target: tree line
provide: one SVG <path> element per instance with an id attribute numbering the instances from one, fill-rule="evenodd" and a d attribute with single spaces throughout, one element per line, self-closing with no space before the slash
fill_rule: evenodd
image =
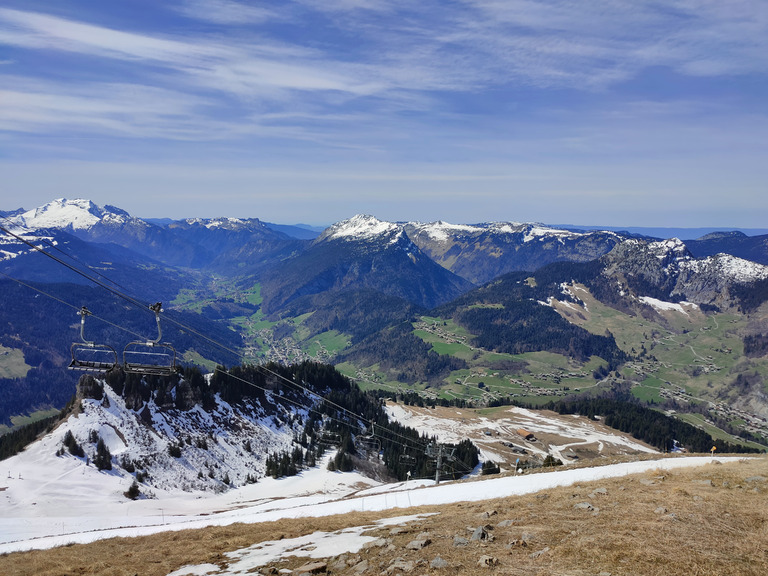
<path id="1" fill-rule="evenodd" d="M 584 397 L 548 403 L 547 408 L 562 414 L 577 414 L 594 419 L 599 416 L 605 425 L 630 434 L 634 437 L 647 443 L 662 451 L 671 451 L 676 441 L 691 452 L 709 452 L 714 444 L 720 453 L 754 453 L 762 451 L 755 448 L 713 439 L 710 435 L 703 430 L 692 425 L 632 401 L 600 397 Z"/>

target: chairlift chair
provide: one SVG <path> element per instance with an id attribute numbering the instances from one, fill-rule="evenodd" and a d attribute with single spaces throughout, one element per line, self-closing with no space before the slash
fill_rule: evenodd
<path id="1" fill-rule="evenodd" d="M 428 443 L 425 449 L 425 454 L 428 458 L 433 459 L 437 457 L 436 449 L 433 443 L 431 442 L 429 443 Z"/>
<path id="2" fill-rule="evenodd" d="M 118 364 L 118 356 L 116 350 L 110 346 L 105 344 L 97 344 L 92 341 L 86 340 L 84 333 L 85 317 L 93 314 L 84 306 L 77 312 L 81 316 L 80 329 L 80 334 L 82 342 L 73 343 L 71 347 L 71 361 L 68 368 L 74 370 L 104 373 L 113 370 Z"/>
<path id="3" fill-rule="evenodd" d="M 412 455 L 404 453 L 399 455 L 399 461 L 401 464 L 408 465 L 415 465 L 417 462 L 416 458 Z"/>
<path id="4" fill-rule="evenodd" d="M 123 367 L 126 372 L 145 375 L 171 376 L 176 372 L 176 349 L 169 343 L 159 341 L 163 338 L 160 320 L 161 303 L 159 302 L 148 307 L 155 315 L 158 334 L 155 340 L 130 342 L 123 350 Z"/>
<path id="5" fill-rule="evenodd" d="M 369 431 L 364 435 L 360 435 L 356 436 L 354 442 L 356 449 L 368 453 L 374 453 L 378 454 L 381 450 L 381 444 L 380 439 L 375 436 L 374 429 L 374 423 L 371 422 Z"/>
<path id="6" fill-rule="evenodd" d="M 322 445 L 329 446 L 340 446 L 342 441 L 341 435 L 337 433 L 324 430 L 319 434 L 318 443 Z"/>
<path id="7" fill-rule="evenodd" d="M 379 439 L 375 437 L 371 436 L 364 436 L 355 438 L 355 446 L 357 449 L 367 453 L 377 453 L 381 451 L 381 443 Z"/>

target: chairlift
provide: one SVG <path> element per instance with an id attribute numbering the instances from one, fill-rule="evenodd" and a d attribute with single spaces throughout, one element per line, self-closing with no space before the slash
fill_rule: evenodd
<path id="1" fill-rule="evenodd" d="M 368 453 L 379 453 L 381 449 L 381 444 L 380 439 L 375 436 L 373 422 L 371 422 L 370 428 L 366 434 L 356 436 L 354 442 L 356 449 Z"/>
<path id="2" fill-rule="evenodd" d="M 84 306 L 77 312 L 81 316 L 80 329 L 80 334 L 82 342 L 73 343 L 71 347 L 71 361 L 68 368 L 74 370 L 104 373 L 113 370 L 118 364 L 118 356 L 116 350 L 110 346 L 105 344 L 97 344 L 92 341 L 86 340 L 84 333 L 85 317 L 93 314 Z"/>
<path id="3" fill-rule="evenodd" d="M 161 303 L 157 302 L 148 308 L 155 313 L 158 334 L 156 340 L 140 341 L 135 341 L 128 344 L 123 350 L 123 367 L 126 372 L 144 375 L 170 376 L 176 372 L 176 350 L 170 343 L 160 342 L 162 335 L 160 319 Z"/>
<path id="4" fill-rule="evenodd" d="M 329 446 L 340 446 L 342 441 L 341 435 L 337 433 L 324 430 L 320 433 L 318 440 L 318 444 Z"/>
<path id="5" fill-rule="evenodd" d="M 415 457 L 409 454 L 399 454 L 399 461 L 401 464 L 408 465 L 414 465 L 418 462 L 417 461 Z"/>
<path id="6" fill-rule="evenodd" d="M 430 443 L 428 443 L 425 449 L 425 454 L 427 458 L 434 459 L 437 457 L 436 450 L 434 445 L 431 441 Z"/>
<path id="7" fill-rule="evenodd" d="M 354 443 L 357 450 L 364 452 L 368 454 L 378 454 L 381 450 L 381 443 L 379 439 L 375 437 L 369 436 L 356 437 Z"/>

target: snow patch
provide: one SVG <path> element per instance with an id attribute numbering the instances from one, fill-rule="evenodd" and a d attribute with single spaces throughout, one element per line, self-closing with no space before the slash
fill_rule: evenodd
<path id="1" fill-rule="evenodd" d="M 702 274 L 718 274 L 734 282 L 744 284 L 761 280 L 768 279 L 768 267 L 748 260 L 725 254 L 719 254 L 714 256 L 710 256 L 699 260 L 692 260 L 684 264 L 683 269 Z"/>
<path id="2" fill-rule="evenodd" d="M 566 238 L 571 239 L 585 236 L 587 234 L 577 232 L 534 225 L 527 231 L 523 239 L 523 242 L 527 243 L 536 239 L 539 238 L 549 237 L 556 238 L 561 241 Z"/>
<path id="3" fill-rule="evenodd" d="M 684 301 L 679 303 L 674 303 L 662 301 L 651 297 L 642 296 L 638 299 L 658 311 L 675 311 L 687 315 L 689 310 L 696 310 L 700 307 L 694 303 Z"/>
<path id="4" fill-rule="evenodd" d="M 484 228 L 468 225 L 461 225 L 453 224 L 441 221 L 427 224 L 417 223 L 415 226 L 419 232 L 423 232 L 433 240 L 439 242 L 445 242 L 460 234 L 476 234 L 482 232 Z"/>
<path id="5" fill-rule="evenodd" d="M 183 567 L 167 576 L 179 576 L 200 574 L 221 576 L 253 573 L 258 568 L 288 556 L 302 557 L 317 559 L 337 556 L 341 554 L 359 552 L 365 545 L 378 539 L 377 537 L 363 535 L 363 533 L 380 527 L 396 524 L 403 525 L 430 515 L 426 514 L 392 518 L 378 521 L 371 525 L 349 527 L 335 532 L 318 531 L 308 535 L 274 541 L 261 542 L 250 547 L 224 554 L 229 558 L 228 566 L 223 569 L 209 564 Z"/>

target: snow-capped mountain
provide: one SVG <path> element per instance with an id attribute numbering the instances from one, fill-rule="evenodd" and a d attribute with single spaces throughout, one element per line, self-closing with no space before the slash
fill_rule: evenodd
<path id="1" fill-rule="evenodd" d="M 162 226 L 148 222 L 114 206 L 99 206 L 87 199 L 67 199 L 61 198 L 29 211 L 17 210 L 8 221 L 30 233 L 42 231 L 63 231 L 90 242 L 115 244 L 167 265 L 197 268 L 213 267 L 217 272 L 242 274 L 276 259 L 284 258 L 299 246 L 301 242 L 269 227 L 258 219 L 224 218 L 200 218 L 172 221 Z"/>
<path id="2" fill-rule="evenodd" d="M 272 270 L 270 275 L 263 279 L 264 306 L 269 311 L 274 311 L 299 298 L 327 292 L 337 292 L 362 289 L 374 289 L 388 296 L 395 296 L 422 307 L 429 308 L 446 301 L 471 288 L 471 284 L 437 264 L 411 241 L 402 225 L 380 221 L 373 217 L 359 215 L 330 227 L 302 251 Z"/>
<path id="3" fill-rule="evenodd" d="M 129 223 L 135 226 L 148 226 L 144 221 L 137 218 L 133 218 L 125 211 L 110 205 L 100 207 L 86 199 L 71 199 L 60 198 L 42 206 L 19 214 L 12 219 L 19 224 L 29 229 L 53 228 L 67 230 L 88 230 L 100 224 L 104 225 L 123 226 Z"/>
<path id="4" fill-rule="evenodd" d="M 403 234 L 402 226 L 389 222 L 379 220 L 373 216 L 360 214 L 334 224 L 321 233 L 316 242 L 336 240 L 355 241 L 380 241 L 391 242 Z"/>
<path id="5" fill-rule="evenodd" d="M 608 252 L 625 237 L 613 232 L 583 232 L 554 228 L 539 224 L 502 222 L 471 225 L 458 225 L 441 222 L 428 223 L 409 223 L 404 227 L 415 244 L 434 260 L 451 271 L 476 284 L 481 284 L 501 275 L 513 271 L 532 271 L 555 261 L 585 262 L 599 257 Z"/>
<path id="6" fill-rule="evenodd" d="M 98 206 L 89 200 L 60 198 L 40 207 L 25 212 L 15 217 L 14 222 L 31 230 L 61 230 L 88 242 L 116 244 L 157 261 L 172 265 L 193 266 L 204 256 L 202 249 L 179 238 L 164 228 L 147 222 L 113 206 Z"/>

